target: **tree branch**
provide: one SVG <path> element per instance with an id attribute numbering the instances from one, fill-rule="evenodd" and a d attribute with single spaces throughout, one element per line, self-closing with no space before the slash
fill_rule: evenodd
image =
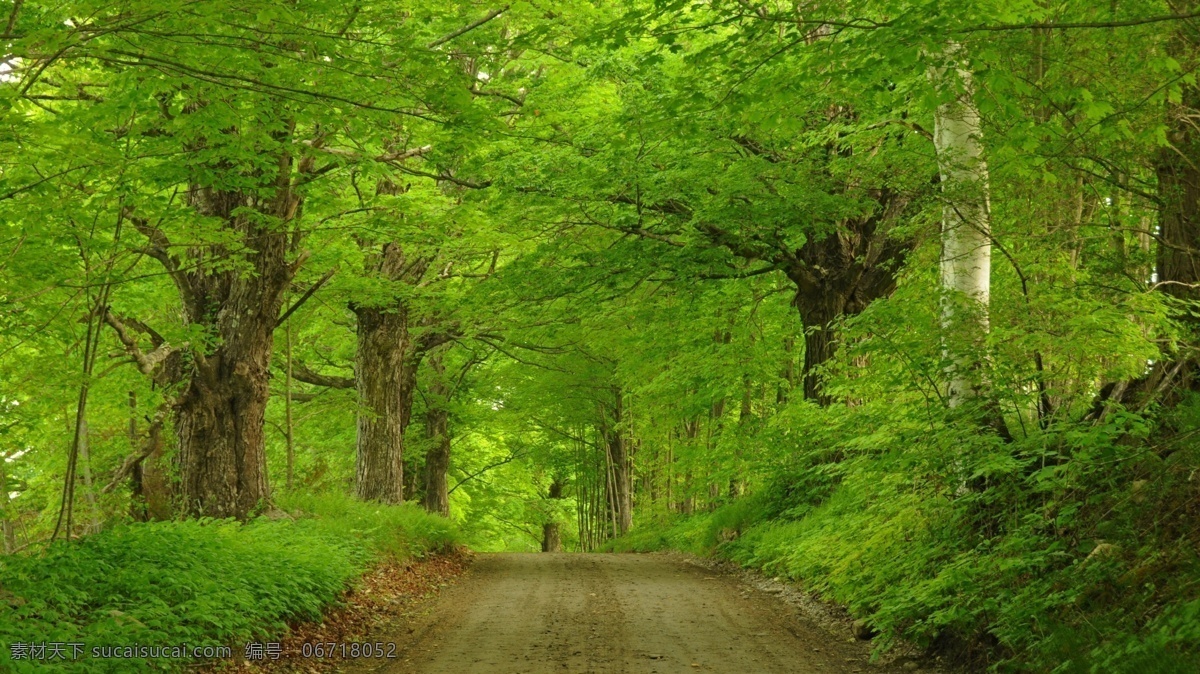
<path id="1" fill-rule="evenodd" d="M 498 10 L 493 10 L 480 19 L 474 22 L 434 40 L 427 45 L 427 48 L 432 49 L 437 47 L 483 25 L 498 17 L 510 8 L 506 5 Z"/>
<path id="2" fill-rule="evenodd" d="M 151 375 L 157 367 L 169 357 L 176 349 L 163 340 L 153 351 L 147 354 L 141 350 L 135 337 L 131 335 L 122 321 L 110 311 L 105 309 L 104 320 L 115 332 L 127 351 L 134 359 L 138 366 L 139 371 L 146 375 Z"/>
<path id="3" fill-rule="evenodd" d="M 320 374 L 310 369 L 300 361 L 293 364 L 293 378 L 300 381 L 314 385 L 337 389 L 349 389 L 355 387 L 355 380 L 351 377 L 344 377 Z"/>
<path id="4" fill-rule="evenodd" d="M 1186 14 L 1172 15 L 1162 15 L 1119 21 L 1075 22 L 1051 23 L 1002 24 L 993 26 L 983 25 L 961 29 L 955 32 L 965 33 L 976 32 L 993 32 L 1025 30 L 1034 28 L 1053 29 L 1107 29 L 1138 26 L 1171 21 L 1187 20 L 1200 17 L 1200 11 Z"/>
<path id="5" fill-rule="evenodd" d="M 281 325 L 307 301 L 318 290 L 331 279 L 336 272 L 338 268 L 332 268 L 306 291 L 298 300 L 279 317 L 275 323 L 275 328 Z"/>
<path id="6" fill-rule="evenodd" d="M 520 454 L 512 454 L 503 460 L 494 463 L 486 466 L 478 471 L 470 474 L 465 477 L 448 490 L 447 494 L 453 493 L 460 486 L 470 480 L 492 469 L 524 457 L 526 453 Z"/>
<path id="7" fill-rule="evenodd" d="M 160 407 L 151 423 L 147 440 L 141 450 L 125 458 L 121 465 L 115 472 L 109 483 L 101 489 L 101 493 L 110 493 L 130 474 L 135 467 L 151 455 L 160 445 L 153 439 L 163 423 L 168 406 L 164 405 Z"/>
<path id="8" fill-rule="evenodd" d="M 160 228 L 152 225 L 146 219 L 134 216 L 131 208 L 125 208 L 122 213 L 149 242 L 149 247 L 144 251 L 148 256 L 160 262 L 174 282 L 183 297 L 185 304 L 194 306 L 195 294 L 190 280 L 180 266 L 177 259 L 170 255 L 171 242 Z"/>

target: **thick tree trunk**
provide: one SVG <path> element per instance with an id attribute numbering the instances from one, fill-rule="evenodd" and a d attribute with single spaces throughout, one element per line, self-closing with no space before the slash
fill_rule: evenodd
<path id="1" fill-rule="evenodd" d="M 356 474 L 356 493 L 359 498 L 387 503 L 402 503 L 404 495 L 404 437 L 410 422 L 418 368 L 424 349 L 416 344 L 410 333 L 410 312 L 406 299 L 398 298 L 388 302 L 375 305 L 351 305 L 358 318 L 358 335 L 356 355 L 356 384 L 360 408 L 358 419 Z M 365 267 L 382 281 L 416 284 L 428 268 L 428 258 L 408 258 L 398 244 L 385 242 L 378 251 L 367 254 Z"/>
<path id="2" fill-rule="evenodd" d="M 434 355 L 430 360 L 430 370 L 434 373 L 429 389 L 429 403 L 425 416 L 426 437 L 428 441 L 424 470 L 424 507 L 429 512 L 449 517 L 448 482 L 448 473 L 451 455 L 451 440 L 449 428 L 449 412 L 447 408 L 449 393 L 449 388 L 444 377 L 444 369 L 440 355 Z"/>
<path id="3" fill-rule="evenodd" d="M 403 492 L 406 500 L 424 503 L 424 477 L 423 466 L 418 458 L 406 448 L 404 460 L 403 481 Z"/>
<path id="4" fill-rule="evenodd" d="M 130 516 L 135 521 L 143 522 L 148 519 L 147 510 L 144 496 L 142 460 L 130 469 L 131 500 L 130 505 Z M 130 391 L 128 395 L 129 417 L 127 436 L 131 450 L 137 450 L 140 444 L 140 440 L 137 421 L 137 401 L 136 392 Z"/>
<path id="5" fill-rule="evenodd" d="M 356 357 L 356 385 L 359 401 L 356 472 L 356 494 L 360 499 L 396 504 L 403 502 L 404 456 L 404 435 L 411 417 L 416 369 L 413 359 L 406 307 L 389 309 L 356 308 L 358 319 L 358 337 Z"/>
<path id="6" fill-rule="evenodd" d="M 235 226 L 248 228 L 244 235 L 258 246 L 252 257 L 256 273 L 223 272 L 195 279 L 194 284 L 212 302 L 194 301 L 189 308 L 191 322 L 206 324 L 219 339 L 215 351 L 205 354 L 194 353 L 195 362 L 191 378 L 177 408 L 176 429 L 179 445 L 182 499 L 185 512 L 199 516 L 245 518 L 268 505 L 270 494 L 266 465 L 264 429 L 265 412 L 268 400 L 269 365 L 273 347 L 273 333 L 292 271 L 286 259 L 287 236 L 264 230 L 264 226 L 235 222 Z"/>
<path id="7" fill-rule="evenodd" d="M 611 508 L 614 515 L 617 536 L 628 532 L 632 525 L 632 492 L 630 476 L 627 463 L 626 446 L 624 440 L 619 433 L 613 433 L 608 437 L 606 445 L 612 479 L 610 490 Z"/>
<path id="8" fill-rule="evenodd" d="M 830 404 L 831 398 L 823 392 L 821 368 L 835 357 L 837 346 L 837 338 L 835 320 L 845 311 L 846 301 L 833 289 L 827 288 L 819 293 L 798 293 L 794 302 L 799 311 L 804 333 L 803 369 L 802 373 L 804 398 L 825 407 Z"/>
<path id="9" fill-rule="evenodd" d="M 948 62 L 930 70 L 930 79 L 951 98 L 937 107 L 935 115 L 934 143 L 939 165 L 943 197 L 941 280 L 943 292 L 942 325 L 948 336 L 945 349 L 949 364 L 949 404 L 953 408 L 978 395 L 975 373 L 981 361 L 982 338 L 987 333 L 991 250 L 988 168 L 984 157 L 981 120 L 973 99 L 972 75 L 962 62 L 966 55 L 958 44 L 951 44 L 941 56 Z"/>
<path id="10" fill-rule="evenodd" d="M 877 212 L 868 217 L 839 223 L 839 230 L 824 237 L 811 239 L 800 249 L 784 270 L 797 289 L 793 302 L 798 311 L 804 331 L 805 347 L 802 373 L 804 398 L 825 407 L 833 400 L 824 393 L 819 369 L 834 358 L 838 347 L 837 331 L 839 319 L 859 314 L 875 300 L 889 296 L 896 288 L 896 272 L 914 245 L 914 241 L 897 239 L 889 234 L 890 225 L 899 219 L 908 207 L 909 199 L 886 190 L 878 190 L 874 197 L 879 206 Z"/>
<path id="11" fill-rule="evenodd" d="M 288 151 L 276 149 L 276 172 L 266 174 L 258 168 L 241 170 L 222 163 L 207 167 L 210 172 L 257 181 L 259 189 L 242 193 L 196 184 L 189 186 L 186 201 L 199 215 L 222 223 L 222 239 L 234 242 L 193 248 L 185 261 L 158 226 L 130 212 L 130 220 L 148 239 L 147 254 L 161 262 L 179 290 L 189 324 L 203 327 L 211 346 L 191 345 L 191 375 L 177 404 L 175 428 L 178 440 L 182 508 L 190 515 L 245 519 L 270 502 L 264 445 L 264 420 L 268 397 L 269 363 L 273 348 L 273 336 L 285 294 L 305 256 L 297 250 L 301 235 L 292 230 L 302 201 L 293 189 L 294 163 Z"/>
<path id="12" fill-rule="evenodd" d="M 542 552 L 562 552 L 562 546 L 560 532 L 560 524 L 556 521 L 553 521 L 544 523 L 543 528 Z"/>
<path id="13" fill-rule="evenodd" d="M 149 451 L 147 457 L 140 462 L 136 468 L 142 497 L 144 501 L 145 517 L 150 520 L 165 521 L 173 519 L 175 515 L 175 487 L 172 483 L 172 471 L 164 449 L 163 424 L 161 418 L 156 418 L 149 426 L 144 440 Z"/>
<path id="14" fill-rule="evenodd" d="M 562 545 L 560 531 L 560 523 L 552 516 L 543 526 L 542 552 L 562 552 Z M 563 485 L 561 481 L 556 478 L 549 487 L 548 498 L 552 500 L 557 500 L 562 498 Z"/>
<path id="15" fill-rule="evenodd" d="M 266 466 L 264 440 L 264 418 L 268 398 L 269 362 L 273 342 L 271 334 L 279 306 L 276 301 L 264 311 L 246 314 L 243 322 L 227 326 L 222 346 L 199 365 L 177 410 L 176 428 L 180 452 L 181 488 L 185 511 L 198 516 L 245 518 L 267 505 L 270 495 Z"/>
<path id="16" fill-rule="evenodd" d="M 426 430 L 430 443 L 426 456 L 425 467 L 425 483 L 424 506 L 428 512 L 449 516 L 448 481 L 448 471 L 450 464 L 451 443 L 449 433 L 448 411 L 440 407 L 426 411 Z"/>

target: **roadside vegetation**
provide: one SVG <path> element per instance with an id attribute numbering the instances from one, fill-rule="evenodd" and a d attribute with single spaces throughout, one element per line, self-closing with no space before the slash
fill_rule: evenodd
<path id="1" fill-rule="evenodd" d="M 308 497 L 285 500 L 279 504 L 290 511 L 245 523 L 229 520 L 194 520 L 120 524 L 78 541 L 56 543 L 40 556 L 0 556 L 0 599 L 5 605 L 0 614 L 0 640 L 7 646 L 0 654 L 0 666 L 7 672 L 124 672 L 148 670 L 177 671 L 195 661 L 190 657 L 92 657 L 92 648 L 159 647 L 227 647 L 241 657 L 246 643 L 277 641 L 287 633 L 289 624 L 318 620 L 363 573 L 384 561 L 405 560 L 445 551 L 456 544 L 457 536 L 451 523 L 411 505 L 390 506 L 357 502 L 344 497 Z M 63 644 L 63 658 L 39 660 L 13 657 L 12 644 Z M 68 644 L 80 644 L 84 651 L 74 657 Z"/>

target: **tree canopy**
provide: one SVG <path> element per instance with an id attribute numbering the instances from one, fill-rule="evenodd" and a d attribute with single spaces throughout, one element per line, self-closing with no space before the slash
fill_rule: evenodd
<path id="1" fill-rule="evenodd" d="M 597 550 L 639 540 L 700 540 L 743 563 L 802 578 L 890 635 L 929 644 L 986 645 L 993 663 L 1036 671 L 1078 652 L 1077 671 L 1197 654 L 1200 386 L 1200 4 L 1194 0 L 939 2 L 919 0 L 674 0 L 519 2 L 164 0 L 113 3 L 8 1 L 0 90 L 0 498 L 5 551 L 31 553 L 53 539 L 82 537 L 120 522 L 203 517 L 250 519 L 277 511 L 278 496 L 336 492 L 385 503 L 416 502 L 459 523 L 476 549 Z"/>

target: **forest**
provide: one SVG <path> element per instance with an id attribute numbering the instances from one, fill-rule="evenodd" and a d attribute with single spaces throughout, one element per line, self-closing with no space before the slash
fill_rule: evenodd
<path id="1" fill-rule="evenodd" d="M 240 644 L 316 620 L 365 574 L 388 559 L 426 559 L 463 546 L 478 552 L 680 552 L 728 561 L 797 584 L 858 620 L 877 658 L 905 644 L 971 672 L 1197 672 L 1200 664 L 1200 0 L 190 0 L 0 0 L 5 45 L 0 80 L 0 671 L 174 671 L 178 662 L 31 659 L 12 644 L 38 642 Z"/>

